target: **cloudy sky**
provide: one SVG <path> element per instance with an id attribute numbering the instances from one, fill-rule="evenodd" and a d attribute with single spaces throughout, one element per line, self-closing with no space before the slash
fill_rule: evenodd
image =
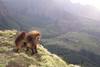
<path id="1" fill-rule="evenodd" d="M 74 3 L 79 3 L 83 5 L 90 5 L 95 7 L 100 10 L 100 0 L 70 0 Z"/>

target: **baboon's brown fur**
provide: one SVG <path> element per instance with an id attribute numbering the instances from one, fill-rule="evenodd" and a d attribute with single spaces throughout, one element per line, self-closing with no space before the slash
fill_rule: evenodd
<path id="1" fill-rule="evenodd" d="M 26 47 L 27 48 L 27 52 L 30 48 L 32 50 L 32 54 L 37 53 L 37 44 L 39 44 L 40 40 L 40 32 L 36 31 L 32 31 L 28 32 L 21 32 L 17 37 L 15 41 L 16 46 L 16 50 L 18 53 L 19 49 L 23 48 L 21 47 Z"/>

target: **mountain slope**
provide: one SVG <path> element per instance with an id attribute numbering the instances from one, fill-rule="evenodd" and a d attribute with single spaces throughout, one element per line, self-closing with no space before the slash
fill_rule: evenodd
<path id="1" fill-rule="evenodd" d="M 45 42 L 46 45 L 45 45 L 50 51 L 59 55 L 65 58 L 71 60 L 68 62 L 76 64 L 81 64 L 85 66 L 83 67 L 98 67 L 100 66 L 99 62 L 100 58 L 100 54 L 99 50 L 100 48 L 100 44 L 99 46 L 100 41 L 94 37 L 88 34 L 81 32 L 69 32 L 60 36 L 54 37 L 56 38 L 49 39 L 48 38 Z M 78 61 L 75 61 L 76 60 Z"/>
<path id="2" fill-rule="evenodd" d="M 70 64 L 68 64 L 59 57 L 57 55 L 53 54 L 51 54 L 51 53 L 46 50 L 48 49 L 45 49 L 41 44 L 38 48 L 38 54 L 36 54 L 32 56 L 31 57 L 30 52 L 26 53 L 23 51 L 24 49 L 19 54 L 14 52 L 13 50 L 15 47 L 14 42 L 13 44 L 16 33 L 16 31 L 12 30 L 13 31 L 7 30 L 5 31 L 0 31 L 0 41 L 1 39 L 0 44 L 0 67 L 81 67 L 76 65 Z"/>
<path id="3" fill-rule="evenodd" d="M 21 27 L 24 27 L 23 24 L 20 23 L 19 19 L 15 18 L 17 17 L 13 15 L 13 11 L 12 13 L 10 12 L 8 7 L 7 7 L 6 3 L 5 3 L 1 0 L 0 1 L 0 29 L 13 29 L 22 30 L 23 29 L 24 31 L 24 28 Z"/>
<path id="4" fill-rule="evenodd" d="M 70 4 L 70 6 L 68 7 L 66 8 L 70 8 L 69 7 L 71 8 L 71 10 L 67 10 L 67 11 L 77 15 L 78 15 L 86 17 L 93 19 L 98 20 L 100 21 L 99 16 L 100 18 L 100 10 L 96 9 L 96 8 L 89 5 L 84 6 L 79 4 L 80 3 L 75 3 L 77 4 Z M 72 11 L 73 12 L 71 12 L 71 11 Z"/>
<path id="5" fill-rule="evenodd" d="M 7 29 L 12 29 L 16 27 L 16 29 L 23 30 L 37 29 L 41 31 L 43 33 L 42 36 L 44 42 L 46 42 L 46 44 L 45 46 L 51 51 L 58 54 L 63 57 L 65 58 L 65 57 L 69 59 L 69 62 L 77 64 L 85 64 L 86 67 L 100 67 L 98 60 L 99 62 L 100 60 L 97 58 L 100 58 L 100 52 L 99 48 L 100 44 L 100 25 L 99 21 L 93 20 L 94 19 L 85 18 L 81 16 L 78 16 L 70 12 L 74 10 L 65 11 L 64 7 L 68 7 L 65 5 L 66 6 L 62 6 L 62 1 L 61 3 L 60 1 L 58 5 L 58 1 L 59 0 L 49 0 L 51 1 L 43 0 L 8 0 L 1 0 L 3 1 L 1 2 L 5 4 L 1 4 L 0 5 L 5 5 L 5 7 L 3 6 L 1 7 L 3 8 L 7 8 L 8 11 L 5 14 L 4 12 L 5 17 L 2 16 L 6 22 L 0 22 L 0 25 L 1 29 L 6 29 L 7 26 Z M 12 22 L 14 23 L 8 23 L 9 20 L 6 21 L 6 19 L 9 19 L 8 15 L 9 16 L 11 17 L 11 21 L 13 19 L 17 20 Z M 6 11 L 6 9 L 1 9 L 4 11 L 2 12 Z M 70 6 L 70 3 L 67 3 L 67 5 L 69 4 Z M 17 25 L 18 25 L 18 27 L 14 26 Z M 63 2 L 64 3 L 66 4 L 66 2 Z M 62 0 L 64 1 L 66 0 Z M 64 51 L 64 55 L 63 53 Z M 62 50 L 59 50 L 60 49 Z"/>
<path id="6" fill-rule="evenodd" d="M 8 9 L 7 8 L 1 0 L 0 1 L 0 29 L 7 29 L 18 28 L 18 26 L 19 28 L 18 23 L 14 23 L 16 22 L 16 19 L 15 21 L 13 17 L 12 19 L 12 17 L 9 13 Z"/>

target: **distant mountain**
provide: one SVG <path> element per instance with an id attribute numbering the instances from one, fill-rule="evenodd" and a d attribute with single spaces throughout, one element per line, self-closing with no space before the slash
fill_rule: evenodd
<path id="1" fill-rule="evenodd" d="M 0 29 L 6 29 L 17 28 L 18 27 L 18 23 L 14 23 L 16 22 L 16 19 L 15 21 L 13 17 L 12 19 L 12 17 L 9 13 L 8 9 L 7 8 L 1 0 L 0 1 Z"/>
<path id="2" fill-rule="evenodd" d="M 90 5 L 82 5 L 79 3 L 72 3 L 69 1 L 66 2 L 68 3 L 63 5 L 65 10 L 76 15 L 82 16 L 93 19 L 98 20 L 100 20 L 99 18 L 100 16 L 100 10 L 97 9 L 97 8 Z"/>
<path id="3" fill-rule="evenodd" d="M 1 20 L 0 21 L 0 29 L 14 29 L 23 30 L 28 31 L 26 30 L 36 29 L 40 30 L 43 34 L 42 35 L 43 40 L 43 44 L 52 52 L 56 53 L 61 56 L 70 60 L 69 62 L 77 64 L 82 64 L 86 66 L 84 67 L 100 67 L 99 60 L 96 58 L 100 58 L 99 44 L 100 42 L 100 25 L 99 20 L 95 20 L 98 18 L 94 17 L 96 15 L 100 16 L 99 15 L 99 11 L 95 10 L 93 9 L 95 11 L 95 15 L 91 12 L 87 13 L 88 11 L 92 11 L 92 7 L 83 6 L 79 4 L 73 4 L 68 0 L 61 0 L 63 1 L 53 0 L 48 1 L 46 0 L 8 0 L 1 0 L 0 9 Z M 77 61 L 77 62 L 75 61 L 76 59 Z M 2 13 L 3 11 L 3 15 Z M 63 53 L 64 51 L 64 55 Z M 4 9 L 5 8 L 7 9 Z"/>

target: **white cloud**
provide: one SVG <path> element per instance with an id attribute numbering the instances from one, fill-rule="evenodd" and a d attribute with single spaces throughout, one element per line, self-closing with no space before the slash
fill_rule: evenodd
<path id="1" fill-rule="evenodd" d="M 83 5 L 91 5 L 99 9 L 100 11 L 100 0 L 70 0 L 74 3 L 79 3 Z"/>

